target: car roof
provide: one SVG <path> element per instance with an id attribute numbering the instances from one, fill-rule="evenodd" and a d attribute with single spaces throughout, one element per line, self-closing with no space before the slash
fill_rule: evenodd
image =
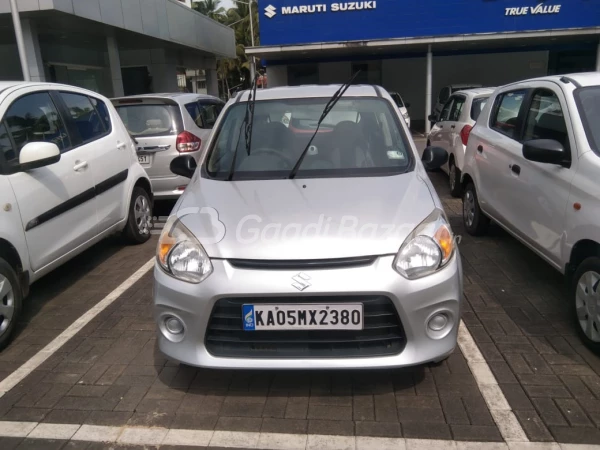
<path id="1" fill-rule="evenodd" d="M 465 90 L 460 90 L 453 93 L 452 95 L 461 94 L 462 94 L 473 97 L 483 96 L 485 95 L 489 96 L 493 93 L 496 88 L 494 87 L 487 87 L 485 88 L 476 88 Z"/>
<path id="2" fill-rule="evenodd" d="M 472 88 L 482 87 L 482 85 L 481 84 L 473 83 L 458 83 L 456 84 L 451 84 L 447 86 L 454 88 L 467 88 L 474 87 Z"/>
<path id="3" fill-rule="evenodd" d="M 505 86 L 509 86 L 517 84 L 541 81 L 549 81 L 564 85 L 566 86 L 570 84 L 574 81 L 577 84 L 572 87 L 577 87 L 578 84 L 583 87 L 590 86 L 596 86 L 600 85 L 600 72 L 588 72 L 586 73 L 580 73 L 557 75 L 547 76 L 534 78 L 523 80 L 508 84 Z"/>
<path id="4" fill-rule="evenodd" d="M 174 101 L 180 104 L 184 104 L 199 99 L 214 100 L 223 101 L 217 97 L 209 95 L 203 94 L 174 92 L 176 93 L 158 93 L 144 94 L 111 98 L 111 101 L 115 102 L 115 101 L 135 99 L 154 99 L 159 100 L 164 99 Z"/>
<path id="5" fill-rule="evenodd" d="M 261 89 L 256 89 L 256 101 L 267 100 L 303 98 L 331 98 L 342 85 L 338 84 L 331 84 L 329 85 L 312 85 L 290 86 Z M 344 94 L 345 97 L 390 97 L 385 89 L 381 87 L 372 85 L 361 84 L 359 85 L 351 85 Z M 239 92 L 233 102 L 248 101 L 249 90 Z"/>

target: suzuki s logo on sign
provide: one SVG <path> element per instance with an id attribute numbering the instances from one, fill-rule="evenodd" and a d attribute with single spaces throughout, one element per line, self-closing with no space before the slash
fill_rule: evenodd
<path id="1" fill-rule="evenodd" d="M 341 3 L 321 4 L 316 4 L 292 6 L 282 6 L 279 12 L 283 15 L 308 14 L 331 12 L 340 12 L 353 11 L 372 10 L 376 9 L 376 1 L 370 1 L 348 2 Z M 264 10 L 264 15 L 271 19 L 277 14 L 277 9 L 273 5 L 269 5 Z"/>

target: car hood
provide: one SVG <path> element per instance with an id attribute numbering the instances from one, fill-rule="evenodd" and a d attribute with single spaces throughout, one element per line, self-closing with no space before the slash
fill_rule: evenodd
<path id="1" fill-rule="evenodd" d="M 435 205 L 427 183 L 414 171 L 403 175 L 377 177 L 279 180 L 220 181 L 197 177 L 190 183 L 175 209 L 182 222 L 200 241 L 211 258 L 271 260 L 325 259 L 392 254 L 396 253 L 406 238 L 432 211 Z"/>

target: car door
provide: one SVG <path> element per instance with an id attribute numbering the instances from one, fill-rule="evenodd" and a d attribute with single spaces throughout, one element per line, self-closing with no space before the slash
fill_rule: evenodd
<path id="1" fill-rule="evenodd" d="M 441 111 L 438 122 L 436 122 L 432 129 L 430 133 L 429 140 L 431 145 L 441 147 L 448 151 L 448 142 L 447 133 L 449 130 L 449 126 L 448 121 L 450 116 L 450 112 L 453 104 L 454 98 L 450 98 L 444 106 Z"/>
<path id="2" fill-rule="evenodd" d="M 489 122 L 481 127 L 478 131 L 477 142 L 472 143 L 476 146 L 475 155 L 478 171 L 478 199 L 483 210 L 497 220 L 510 227 L 513 222 L 515 207 L 514 189 L 512 187 L 515 181 L 515 174 L 508 168 L 515 157 L 523 151 L 519 133 L 523 118 L 523 107 L 525 98 L 529 90 L 525 88 L 512 88 L 497 95 L 490 111 Z"/>
<path id="3" fill-rule="evenodd" d="M 525 159 L 522 150 L 514 156 L 506 170 L 510 175 L 512 182 L 510 186 L 511 192 L 510 199 L 514 201 L 512 214 L 508 219 L 518 232 L 520 236 L 557 266 L 561 264 L 561 241 L 563 236 L 565 212 L 568 202 L 571 183 L 577 170 L 577 157 L 571 157 L 569 167 L 553 164 L 535 162 Z M 563 93 L 553 82 L 540 82 L 529 96 L 524 119 L 522 142 L 537 139 L 550 139 L 560 142 L 570 155 L 577 155 L 574 138 Z"/>
<path id="4" fill-rule="evenodd" d="M 101 232 L 120 222 L 123 218 L 123 201 L 126 187 L 125 182 L 128 176 L 128 171 L 132 158 L 132 143 L 128 134 L 120 127 L 118 122 L 114 123 L 109 108 L 103 100 L 90 96 L 83 92 L 62 90 L 58 94 L 69 117 L 69 121 L 73 129 L 71 133 L 76 147 L 73 151 L 76 165 L 86 167 L 95 187 L 96 204 L 99 230 Z"/>
<path id="5" fill-rule="evenodd" d="M 3 124 L 9 132 L 12 145 L 8 151 L 4 149 L 4 158 L 9 172 L 7 176 L 16 197 L 29 252 L 31 266 L 34 271 L 38 271 L 76 248 L 97 234 L 96 206 L 94 200 L 94 183 L 88 168 L 77 162 L 78 156 L 67 128 L 65 119 L 49 92 L 45 90 L 19 90 L 7 97 L 0 107 L 0 114 Z M 44 141 L 55 143 L 61 151 L 61 159 L 56 163 L 43 167 L 22 172 L 19 165 L 19 153 L 26 143 Z"/>

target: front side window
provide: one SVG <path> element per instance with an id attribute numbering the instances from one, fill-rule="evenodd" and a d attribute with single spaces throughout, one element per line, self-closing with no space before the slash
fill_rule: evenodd
<path id="1" fill-rule="evenodd" d="M 518 132 L 517 128 L 519 115 L 522 104 L 526 94 L 526 90 L 518 90 L 501 94 L 496 98 L 495 110 L 490 120 L 491 128 L 513 139 L 517 139 Z"/>
<path id="2" fill-rule="evenodd" d="M 569 142 L 566 124 L 560 102 L 555 93 L 550 90 L 544 89 L 539 89 L 534 94 L 527 115 L 523 140 L 542 139 L 548 139 L 555 140 L 561 143 L 565 149 L 569 149 Z"/>
<path id="3" fill-rule="evenodd" d="M 61 92 L 60 94 L 66 106 L 69 111 L 78 131 L 83 143 L 92 141 L 104 135 L 106 131 L 105 126 L 98 113 L 87 96 L 73 93 Z"/>
<path id="4" fill-rule="evenodd" d="M 600 155 L 600 86 L 593 86 L 589 87 L 577 89 L 574 94 L 579 113 L 583 124 L 588 142 L 591 148 L 596 154 Z"/>
<path id="5" fill-rule="evenodd" d="M 187 111 L 198 127 L 204 129 L 212 129 L 218 117 L 222 110 L 224 105 L 220 103 L 211 103 L 198 101 L 186 104 L 185 107 Z"/>
<path id="6" fill-rule="evenodd" d="M 171 135 L 176 133 L 176 125 L 172 116 L 173 109 L 170 105 L 158 104 L 129 104 L 125 105 L 116 105 L 117 111 L 129 133 L 134 137 L 163 136 Z"/>
<path id="7" fill-rule="evenodd" d="M 4 122 L 12 136 L 16 146 L 16 151 L 15 158 L 18 159 L 20 151 L 25 145 L 31 142 L 38 142 L 42 141 L 49 142 L 56 144 L 62 152 L 66 150 L 70 147 L 70 141 L 62 120 L 50 96 L 47 92 L 39 92 L 23 96 L 16 100 L 9 108 L 5 115 Z"/>
<path id="8" fill-rule="evenodd" d="M 452 107 L 450 111 L 449 118 L 448 120 L 453 121 L 459 121 L 463 107 L 465 102 L 465 98 L 461 96 L 456 96 L 454 100 Z"/>
<path id="9" fill-rule="evenodd" d="M 237 104 L 229 108 L 216 135 L 215 144 L 209 151 L 204 170 L 210 178 L 228 179 L 235 156 L 234 179 L 282 179 L 287 177 L 315 132 L 317 123 L 328 99 L 324 98 L 306 99 L 287 99 L 256 102 L 255 107 L 250 155 L 247 150 L 244 121 L 247 103 Z M 341 98 L 322 123 L 297 173 L 297 177 L 340 177 L 393 175 L 410 171 L 413 162 L 407 139 L 389 103 L 382 98 Z"/>

